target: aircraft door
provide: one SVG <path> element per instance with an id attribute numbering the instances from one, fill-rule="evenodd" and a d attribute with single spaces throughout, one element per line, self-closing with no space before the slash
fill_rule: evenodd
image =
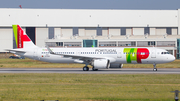
<path id="1" fill-rule="evenodd" d="M 81 51 L 79 49 L 77 52 L 76 50 L 76 55 L 81 55 Z"/>
<path id="2" fill-rule="evenodd" d="M 122 52 L 123 51 L 119 50 L 118 49 L 117 58 L 122 58 Z"/>
<path id="3" fill-rule="evenodd" d="M 151 56 L 151 58 L 156 58 L 156 49 L 152 49 Z"/>

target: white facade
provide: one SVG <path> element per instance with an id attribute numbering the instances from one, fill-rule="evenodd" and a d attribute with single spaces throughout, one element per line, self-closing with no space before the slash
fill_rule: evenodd
<path id="1" fill-rule="evenodd" d="M 7 49 L 12 49 L 13 45 L 13 33 L 12 35 L 13 31 L 12 28 L 0 28 L 0 37 L 1 35 L 0 40 L 0 52 L 4 52 L 6 48 Z"/>
<path id="2" fill-rule="evenodd" d="M 41 46 L 39 47 L 45 46 L 45 40 L 48 39 L 48 28 L 36 28 L 36 33 L 39 33 L 37 34 L 36 35 L 36 42 L 35 42 L 37 46 Z"/>
<path id="3" fill-rule="evenodd" d="M 100 10 L 94 9 L 96 10 L 80 9 L 0 9 L 1 14 L 0 19 L 0 35 L 3 37 L 0 37 L 0 52 L 5 52 L 4 49 L 9 49 L 13 48 L 13 32 L 11 28 L 12 24 L 18 24 L 26 30 L 26 27 L 35 27 L 35 42 L 37 46 L 44 47 L 46 42 L 78 42 L 82 43 L 83 39 L 93 39 L 97 40 L 102 43 L 106 41 L 109 42 L 116 43 L 118 48 L 118 45 L 126 41 L 135 41 L 136 45 L 140 41 L 144 42 L 153 41 L 157 42 L 157 44 L 161 44 L 161 41 L 170 41 L 168 42 L 174 41 L 177 43 L 177 38 L 180 38 L 180 19 L 179 21 L 180 13 L 180 9 L 176 10 Z M 49 27 L 54 27 L 54 39 L 49 39 Z M 177 46 L 175 43 L 175 46 L 160 47 L 162 48 L 169 49 L 174 51 Z M 73 28 L 78 26 L 78 31 L 77 35 L 74 35 Z M 101 28 L 101 35 L 97 35 L 98 33 L 97 28 Z M 148 28 L 148 33 L 147 35 L 144 28 Z M 167 35 L 167 33 L 169 29 L 170 35 Z M 99 47 L 99 42 L 98 45 Z"/>
<path id="4" fill-rule="evenodd" d="M 5 27 L 3 26 L 9 27 L 13 24 L 18 24 L 24 27 L 32 26 L 35 27 L 87 27 L 98 27 L 96 26 L 105 27 L 148 27 L 146 26 L 153 27 L 178 27 L 179 23 L 178 22 L 179 10 L 93 10 L 81 9 L 83 10 L 75 9 L 0 9 L 1 14 L 0 19 L 0 26 Z"/>

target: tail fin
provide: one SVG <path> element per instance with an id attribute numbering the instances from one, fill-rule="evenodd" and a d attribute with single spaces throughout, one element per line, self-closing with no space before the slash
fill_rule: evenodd
<path id="1" fill-rule="evenodd" d="M 22 29 L 19 25 L 12 25 L 14 33 L 16 44 L 17 48 L 27 48 L 36 47 L 29 37 L 28 36 Z"/>

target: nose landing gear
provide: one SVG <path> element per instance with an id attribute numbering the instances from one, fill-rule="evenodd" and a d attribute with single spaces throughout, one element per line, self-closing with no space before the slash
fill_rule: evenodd
<path id="1" fill-rule="evenodd" d="M 153 71 L 157 71 L 156 64 L 153 64 L 154 68 Z"/>

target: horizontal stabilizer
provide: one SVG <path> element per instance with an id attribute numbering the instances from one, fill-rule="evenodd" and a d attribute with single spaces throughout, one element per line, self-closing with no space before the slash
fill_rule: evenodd
<path id="1" fill-rule="evenodd" d="M 27 53 L 23 50 L 18 50 L 20 49 L 16 50 L 18 49 L 5 49 L 5 50 L 10 52 L 11 53 L 15 53 L 13 54 L 18 53 Z"/>

